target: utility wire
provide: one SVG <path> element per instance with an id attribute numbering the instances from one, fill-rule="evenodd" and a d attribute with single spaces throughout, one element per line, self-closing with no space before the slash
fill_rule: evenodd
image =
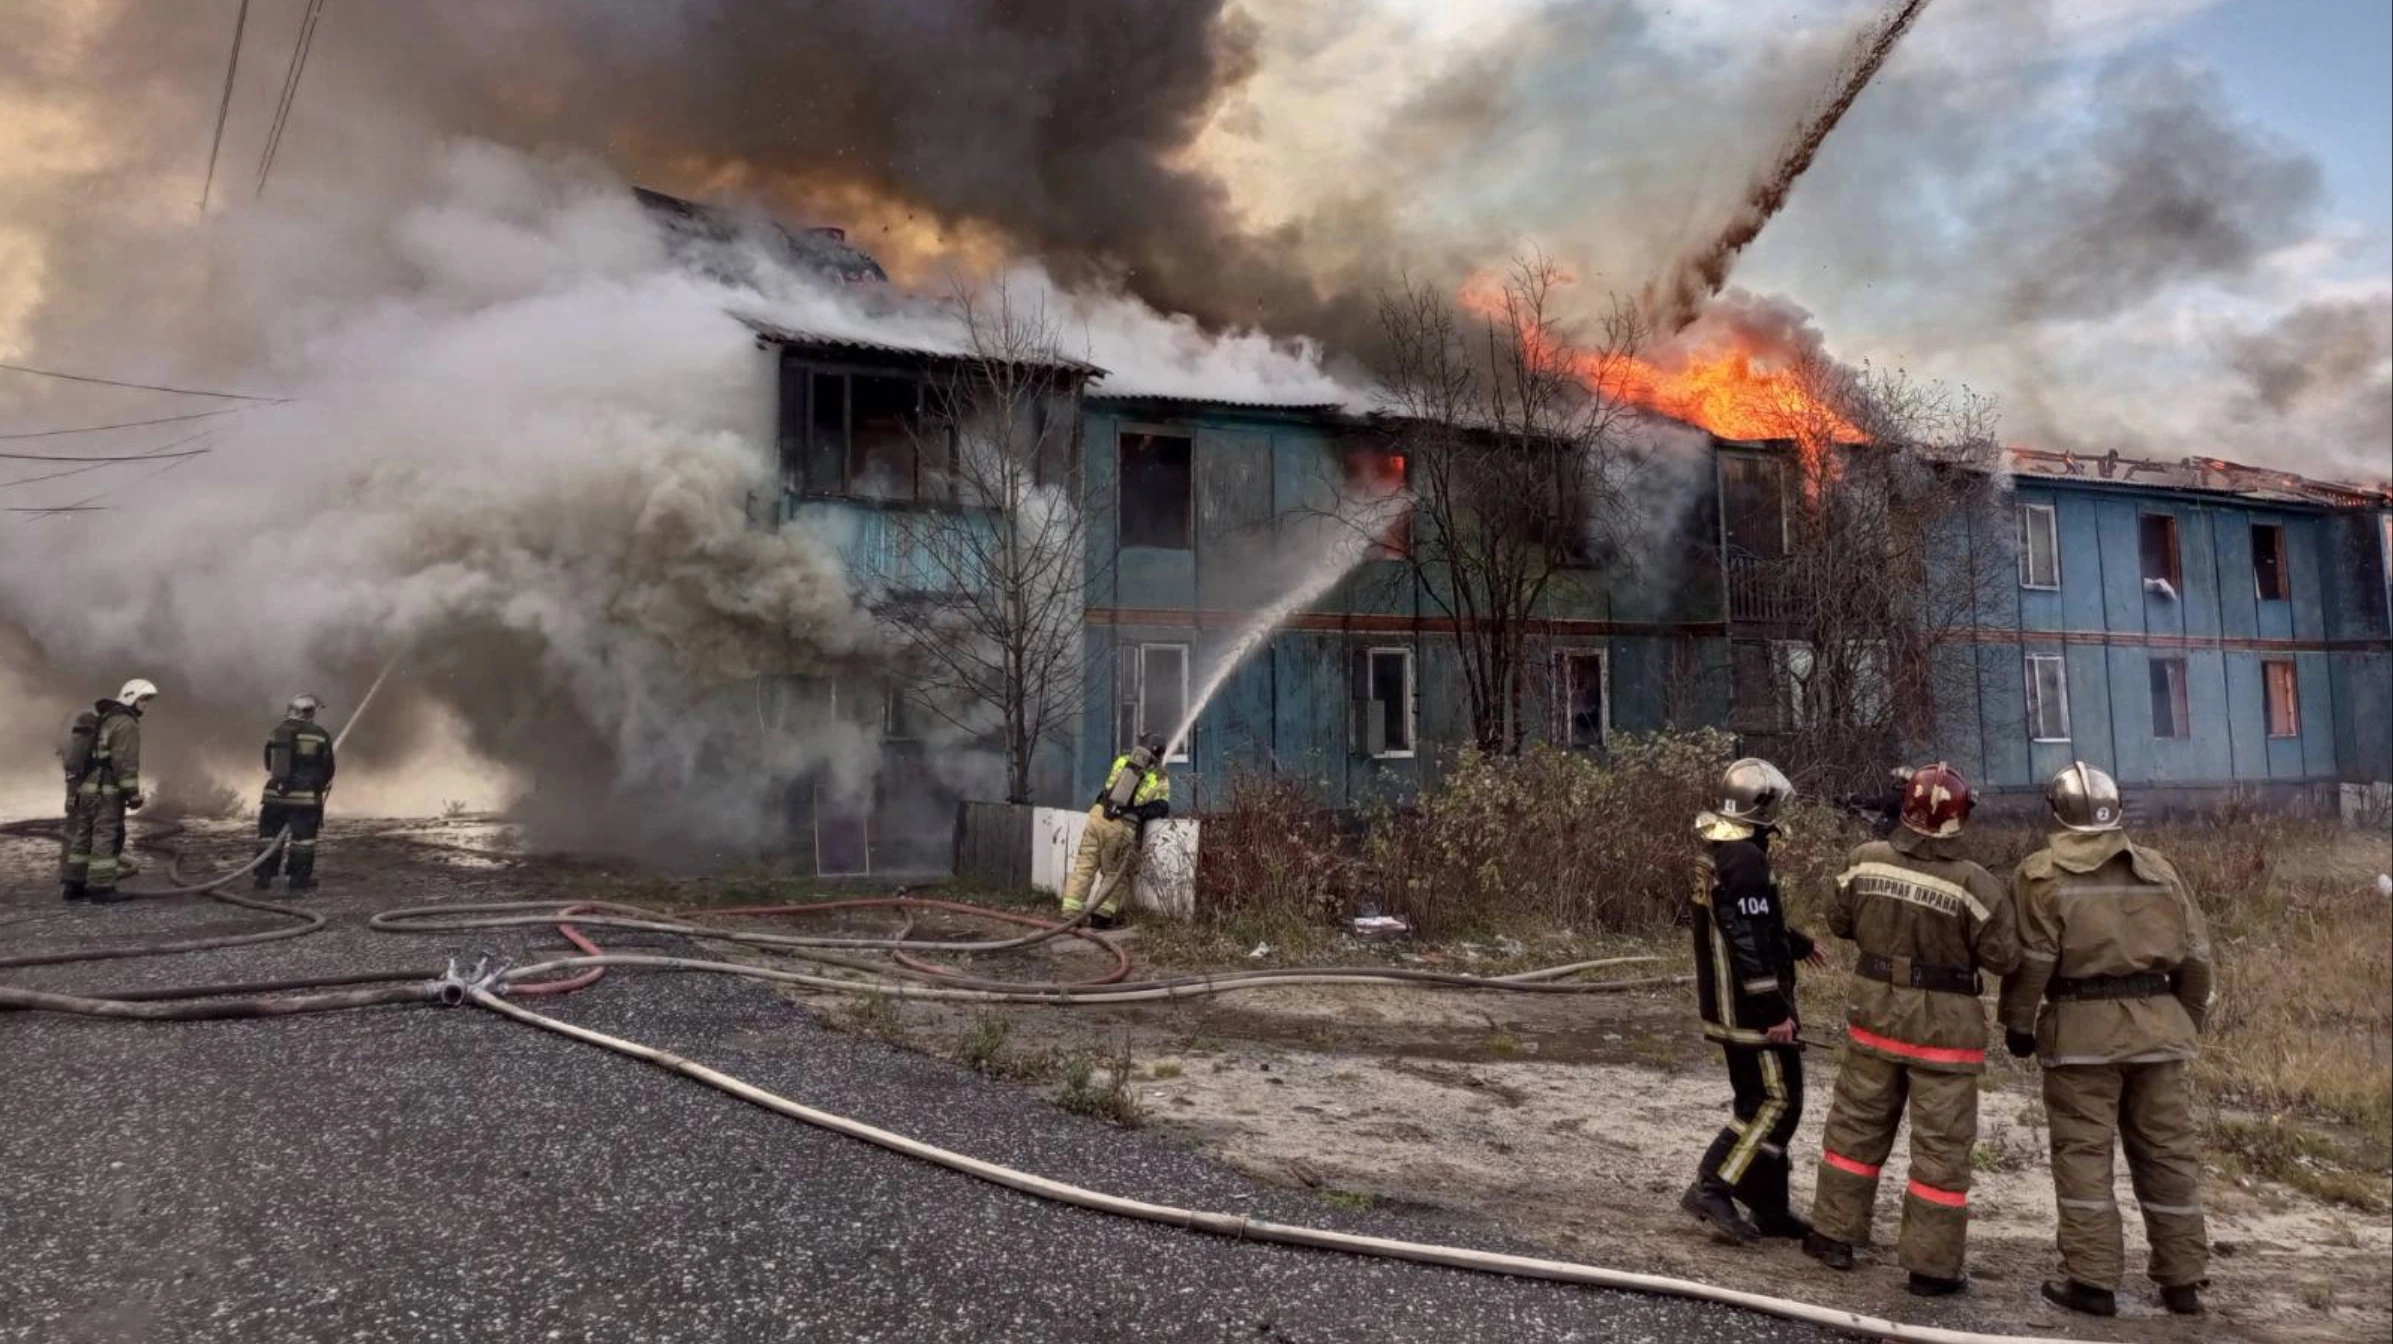
<path id="1" fill-rule="evenodd" d="M 120 490 L 144 483 L 185 464 L 192 457 L 204 454 L 205 450 L 195 453 L 181 453 L 161 456 L 177 459 L 165 461 L 156 469 L 127 482 L 109 488 L 64 505 L 46 506 L 12 507 L 7 512 L 45 516 L 73 513 L 107 511 L 104 507 L 95 509 L 94 502 Z"/>
<path id="2" fill-rule="evenodd" d="M 213 434 L 213 430 L 205 430 L 171 441 L 145 453 L 125 459 L 95 461 L 81 466 L 3 481 L 0 481 L 0 489 L 74 477 L 127 461 L 153 460 L 187 443 L 204 440 Z M 213 451 L 201 448 L 198 452 Z"/>
<path id="3" fill-rule="evenodd" d="M 287 69 L 281 95 L 261 158 L 255 195 L 261 197 L 272 167 L 300 82 L 324 0 L 309 0 Z"/>
<path id="4" fill-rule="evenodd" d="M 279 404 L 287 403 L 290 398 L 155 385 L 37 368 L 0 360 L 0 370 L 79 383 L 184 395 Z"/>
<path id="5" fill-rule="evenodd" d="M 165 424 L 237 413 L 250 408 L 234 407 L 110 424 L 61 428 L 39 431 L 23 431 L 0 433 L 0 440 L 26 440 Z M 85 461 L 130 460 L 83 456 L 52 456 L 17 454 L 0 452 L 0 459 L 13 460 L 81 462 Z"/>
<path id="6" fill-rule="evenodd" d="M 206 210 L 229 112 L 250 0 L 240 0 L 227 68 L 211 145 L 199 208 L 202 212 Z"/>

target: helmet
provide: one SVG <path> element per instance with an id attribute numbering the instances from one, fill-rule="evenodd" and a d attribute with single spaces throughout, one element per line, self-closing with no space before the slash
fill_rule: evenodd
<path id="1" fill-rule="evenodd" d="M 2123 803 L 2116 781 L 2106 773 L 2078 760 L 2054 776 L 2047 786 L 2047 802 L 2057 822 L 2068 830 L 2084 833 L 2098 833 L 2120 829 L 2123 824 Z"/>
<path id="2" fill-rule="evenodd" d="M 1793 787 L 1784 774 L 1769 762 L 1755 758 L 1744 758 L 1731 763 L 1724 772 L 1719 785 L 1720 802 L 1714 812 L 1721 818 L 1756 827 L 1776 826 L 1781 808 L 1794 795 Z"/>
<path id="3" fill-rule="evenodd" d="M 1975 803 L 1972 792 L 1965 778 L 1946 763 L 1939 762 L 1911 771 L 1905 785 L 1900 811 L 1900 823 L 1909 830 L 1928 837 L 1949 837 L 1960 833 Z"/>
<path id="4" fill-rule="evenodd" d="M 150 681 L 140 678 L 132 678 L 125 683 L 115 697 L 118 702 L 128 708 L 138 707 L 141 703 L 158 695 L 158 688 Z"/>
<path id="5" fill-rule="evenodd" d="M 321 706 L 320 697 L 310 693 L 294 697 L 288 704 L 286 712 L 289 717 L 312 719 Z"/>
<path id="6" fill-rule="evenodd" d="M 1150 753 L 1159 762 L 1164 756 L 1166 743 L 1161 735 L 1152 731 L 1140 734 L 1137 743 L 1138 747 Z"/>

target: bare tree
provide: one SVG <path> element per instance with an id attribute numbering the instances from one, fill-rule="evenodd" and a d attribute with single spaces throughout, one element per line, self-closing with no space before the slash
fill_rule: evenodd
<path id="1" fill-rule="evenodd" d="M 1381 296 L 1388 414 L 1378 420 L 1388 452 L 1401 455 L 1413 509 L 1409 537 L 1398 551 L 1403 573 L 1452 628 L 1476 746 L 1490 752 L 1515 752 L 1527 737 L 1526 692 L 1542 615 L 1604 548 L 1619 490 L 1618 433 L 1632 412 L 1597 392 L 1605 366 L 1632 353 L 1641 331 L 1633 306 L 1615 302 L 1594 348 L 1579 347 L 1558 317 L 1557 298 L 1567 279 L 1548 258 L 1517 257 L 1483 313 L 1466 317 L 1440 292 L 1410 284 Z"/>
<path id="2" fill-rule="evenodd" d="M 1818 785 L 1864 786 L 1905 753 L 1933 742 L 1954 711 L 1980 702 L 1975 630 L 2012 564 L 1992 403 L 1972 393 L 1817 358 L 1802 363 L 1780 394 L 1777 419 L 1801 461 L 1799 494 L 1788 501 L 1787 545 L 1782 556 L 1749 558 L 1732 575 L 1731 609 L 1758 619 L 1747 629 L 1767 637 L 1735 652 L 1742 701 L 1752 704 L 1754 683 L 1768 679 L 1771 747 Z"/>
<path id="3" fill-rule="evenodd" d="M 926 482 L 937 464 L 940 485 L 931 501 L 892 520 L 897 550 L 906 558 L 877 607 L 896 638 L 912 702 L 1003 751 L 1008 802 L 1029 802 L 1041 745 L 1064 742 L 1083 707 L 1082 633 L 1090 585 L 1087 517 L 1076 496 L 1078 403 L 1089 367 L 1064 355 L 1057 323 L 1041 303 L 1026 303 L 1002 285 L 981 293 L 959 287 L 951 302 L 963 334 L 964 357 L 941 364 L 925 386 L 923 411 L 911 428 Z"/>

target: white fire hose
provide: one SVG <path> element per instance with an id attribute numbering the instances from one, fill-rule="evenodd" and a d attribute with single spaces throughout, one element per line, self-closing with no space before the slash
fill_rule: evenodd
<path id="1" fill-rule="evenodd" d="M 1686 1280 L 1533 1257 L 1360 1235 L 1151 1203 L 1092 1190 L 958 1153 L 791 1100 L 674 1054 L 566 1022 L 511 1004 L 479 983 L 466 989 L 471 1001 L 502 1016 L 634 1058 L 706 1084 L 752 1104 L 811 1125 L 1035 1197 L 1099 1212 L 1224 1236 L 1651 1295 L 1672 1296 L 1738 1308 L 1838 1331 L 1921 1344 L 2071 1344 L 2049 1337 L 2002 1335 L 1899 1323 L 1842 1310 Z"/>

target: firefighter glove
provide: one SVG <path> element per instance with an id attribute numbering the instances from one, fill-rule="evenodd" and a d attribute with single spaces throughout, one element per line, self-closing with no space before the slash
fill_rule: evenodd
<path id="1" fill-rule="evenodd" d="M 2036 1054 L 2037 1044 L 2036 1038 L 2032 1033 L 2006 1029 L 2004 1036 L 2006 1049 L 2013 1058 L 2027 1058 Z"/>
<path id="2" fill-rule="evenodd" d="M 142 807 L 145 801 L 142 795 L 136 792 L 125 795 L 124 800 L 124 807 L 128 812 L 139 811 Z"/>

